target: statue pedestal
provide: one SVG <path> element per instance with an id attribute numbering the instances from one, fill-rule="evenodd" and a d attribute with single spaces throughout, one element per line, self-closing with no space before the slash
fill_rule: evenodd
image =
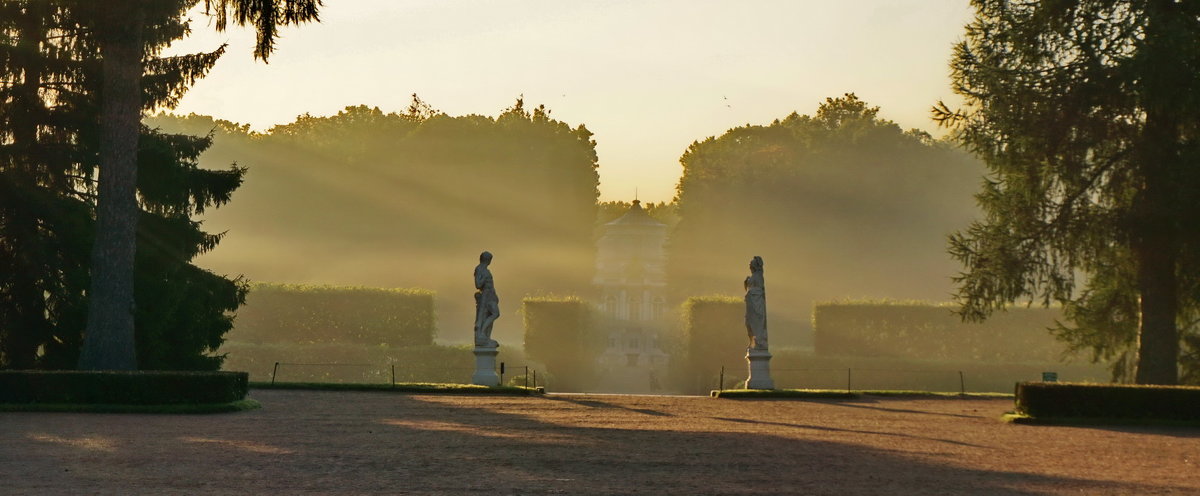
<path id="1" fill-rule="evenodd" d="M 749 365 L 749 377 L 745 385 L 745 389 L 774 389 L 774 384 L 769 372 L 769 361 L 772 356 L 767 350 L 760 350 L 748 349 L 746 357 Z"/>
<path id="2" fill-rule="evenodd" d="M 498 354 L 498 347 L 482 347 L 476 346 L 474 350 L 476 368 L 472 378 L 472 384 L 487 386 L 496 386 L 500 385 L 500 379 L 496 371 L 496 358 Z"/>

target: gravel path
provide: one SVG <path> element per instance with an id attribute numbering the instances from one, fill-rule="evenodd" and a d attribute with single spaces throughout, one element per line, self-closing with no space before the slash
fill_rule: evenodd
<path id="1" fill-rule="evenodd" d="M 815 494 L 1200 494 L 1200 429 L 1133 427 L 1107 428 L 1024 426 L 999 422 L 1012 400 L 902 399 L 743 401 L 690 397 L 595 395 L 551 395 L 541 398 L 411 395 L 385 393 L 254 390 L 250 395 L 264 404 L 261 410 L 231 414 L 189 416 L 25 413 L 0 413 L 0 494 Z"/>

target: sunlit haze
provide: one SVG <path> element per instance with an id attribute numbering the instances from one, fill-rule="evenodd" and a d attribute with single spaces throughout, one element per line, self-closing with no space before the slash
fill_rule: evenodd
<path id="1" fill-rule="evenodd" d="M 810 115 L 824 98 L 853 92 L 904 128 L 921 128 L 937 134 L 927 109 L 939 99 L 955 101 L 946 75 L 951 46 L 960 36 L 971 12 L 967 0 L 860 0 L 836 2 L 788 0 L 737 2 L 705 0 L 659 0 L 551 1 L 327 0 L 320 24 L 286 29 L 268 65 L 252 59 L 253 31 L 237 29 L 217 34 L 201 9 L 192 14 L 194 35 L 172 47 L 176 53 L 206 51 L 227 42 L 230 50 L 207 77 L 196 84 L 173 112 L 210 115 L 263 129 L 290 122 L 299 114 L 330 115 L 349 105 L 374 105 L 385 111 L 403 111 L 414 92 L 438 110 L 453 115 L 475 114 L 496 115 L 522 94 L 529 105 L 545 104 L 555 118 L 594 131 L 599 156 L 601 200 L 630 199 L 637 193 L 643 201 L 670 201 L 681 170 L 678 159 L 689 144 L 743 124 L 765 124 L 795 111 Z"/>

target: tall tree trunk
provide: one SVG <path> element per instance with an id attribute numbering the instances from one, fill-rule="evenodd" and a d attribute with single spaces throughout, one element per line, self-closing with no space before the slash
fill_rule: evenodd
<path id="1" fill-rule="evenodd" d="M 1171 243 L 1160 236 L 1150 236 L 1143 245 L 1136 249 L 1140 314 L 1135 381 L 1140 384 L 1177 384 L 1178 376 L 1179 338 L 1176 319 L 1178 302 L 1175 251 L 1170 248 Z M 1157 239 L 1163 243 L 1157 246 L 1152 242 Z"/>
<path id="2" fill-rule="evenodd" d="M 109 2 L 99 33 L 102 67 L 98 193 L 96 234 L 91 257 L 91 281 L 87 322 L 78 368 L 86 370 L 137 370 L 134 319 L 134 269 L 137 221 L 140 214 L 136 197 L 137 157 L 142 101 L 140 82 L 142 71 L 144 13 L 134 0 Z"/>
<path id="3" fill-rule="evenodd" d="M 1178 380 L 1179 336 L 1177 325 L 1178 297 L 1177 265 L 1180 247 L 1175 209 L 1178 185 L 1180 133 L 1178 109 L 1174 101 L 1179 91 L 1186 89 L 1186 72 L 1178 66 L 1172 35 L 1180 27 L 1171 25 L 1183 18 L 1173 0 L 1153 0 L 1147 4 L 1146 42 L 1138 51 L 1146 51 L 1142 59 L 1145 75 L 1140 97 L 1146 110 L 1146 121 L 1139 155 L 1143 172 L 1141 188 L 1135 200 L 1134 235 L 1133 245 L 1137 266 L 1137 285 L 1140 297 L 1138 347 L 1135 381 L 1141 384 L 1176 384 Z"/>

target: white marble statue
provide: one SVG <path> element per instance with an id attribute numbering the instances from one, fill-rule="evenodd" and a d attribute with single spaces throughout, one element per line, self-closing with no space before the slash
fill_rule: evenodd
<path id="1" fill-rule="evenodd" d="M 759 256 L 754 256 L 749 265 L 751 275 L 744 280 L 745 295 L 745 321 L 750 345 L 749 349 L 756 350 L 767 350 L 767 325 L 764 282 L 763 273 L 763 259 Z"/>
<path id="2" fill-rule="evenodd" d="M 488 267 L 492 260 L 492 253 L 485 251 L 480 254 L 480 262 L 474 270 L 474 280 L 476 289 L 475 298 L 476 303 L 475 336 L 475 346 L 480 347 L 499 347 L 497 341 L 491 339 L 491 335 L 494 321 L 499 317 L 498 297 L 496 292 L 492 275 Z"/>

